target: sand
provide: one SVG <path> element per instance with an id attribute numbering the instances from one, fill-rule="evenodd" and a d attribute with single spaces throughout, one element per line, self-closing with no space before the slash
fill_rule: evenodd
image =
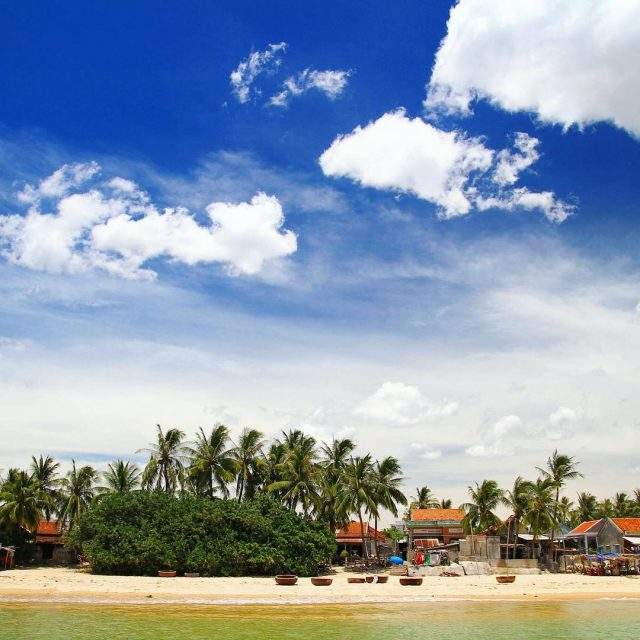
<path id="1" fill-rule="evenodd" d="M 439 600 L 575 600 L 613 598 L 640 599 L 640 577 L 596 577 L 567 574 L 518 575 L 514 584 L 498 585 L 494 576 L 426 577 L 420 587 L 402 587 L 395 576 L 390 576 L 388 584 L 347 584 L 348 574 L 338 571 L 330 587 L 316 587 L 306 578 L 301 578 L 294 587 L 277 586 L 272 578 L 174 578 L 99 576 L 68 568 L 35 568 L 0 571 L 0 602 L 37 602 L 125 604 L 312 604 L 421 602 Z"/>

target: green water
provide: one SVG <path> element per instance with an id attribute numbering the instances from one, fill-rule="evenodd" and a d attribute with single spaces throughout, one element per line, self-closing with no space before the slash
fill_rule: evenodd
<path id="1" fill-rule="evenodd" d="M 456 602 L 403 605 L 369 605 L 258 607 L 181 607 L 156 605 L 151 607 L 112 607 L 93 605 L 0 605 L 0 638 L 15 640 L 93 640 L 103 638 L 110 640 L 139 640 L 168 638 L 198 640 L 225 638 L 229 640 L 304 639 L 431 640 L 459 640 L 467 638 L 482 640 L 552 640 L 631 639 L 640 638 L 640 601 L 598 601 L 587 603 L 478 603 Z"/>

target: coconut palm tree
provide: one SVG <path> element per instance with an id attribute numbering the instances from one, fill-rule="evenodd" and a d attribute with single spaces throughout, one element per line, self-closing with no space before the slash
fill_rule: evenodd
<path id="1" fill-rule="evenodd" d="M 318 498 L 316 506 L 316 517 L 320 520 L 326 522 L 331 532 L 335 533 L 337 529 L 348 522 L 348 513 L 339 511 L 338 507 L 339 487 L 344 469 L 350 455 L 356 446 L 350 439 L 334 439 L 330 444 L 324 443 L 321 448 L 322 457 L 319 464 L 320 468 Z"/>
<path id="2" fill-rule="evenodd" d="M 527 511 L 531 494 L 531 482 L 526 480 L 519 475 L 515 480 L 512 489 L 505 491 L 501 499 L 502 504 L 509 508 L 512 514 L 513 526 L 513 538 L 514 542 L 513 549 L 513 557 L 515 560 L 516 554 L 516 545 L 518 537 L 520 523 Z M 510 542 L 508 534 L 507 540 L 507 544 Z"/>
<path id="3" fill-rule="evenodd" d="M 109 464 L 103 475 L 105 485 L 98 488 L 99 493 L 128 493 L 136 489 L 140 484 L 140 479 L 141 475 L 138 466 L 128 461 L 118 460 Z"/>
<path id="4" fill-rule="evenodd" d="M 615 517 L 615 506 L 613 502 L 610 498 L 606 498 L 598 503 L 596 513 L 596 517 L 601 518 L 610 518 Z"/>
<path id="5" fill-rule="evenodd" d="M 578 523 L 593 520 L 597 518 L 598 505 L 596 497 L 592 494 L 587 492 L 580 492 L 577 497 L 577 519 Z"/>
<path id="6" fill-rule="evenodd" d="M 557 511 L 558 524 L 567 526 L 571 524 L 572 520 L 573 508 L 574 504 L 568 497 L 564 496 L 559 500 Z"/>
<path id="7" fill-rule="evenodd" d="M 148 448 L 141 449 L 137 452 L 147 452 L 150 456 L 149 461 L 145 467 L 142 476 L 142 484 L 145 489 L 163 490 L 168 493 L 174 493 L 184 478 L 184 462 L 187 450 L 184 444 L 184 434 L 181 430 L 173 428 L 163 432 L 162 426 L 157 425 L 156 441 L 150 444 Z"/>
<path id="8" fill-rule="evenodd" d="M 95 469 L 88 465 L 77 468 L 75 460 L 72 460 L 72 468 L 61 481 L 61 492 L 59 513 L 62 520 L 67 522 L 70 530 L 74 526 L 80 516 L 85 512 L 92 500 L 95 494 L 94 484 L 97 479 L 98 475 Z"/>
<path id="9" fill-rule="evenodd" d="M 187 449 L 190 457 L 190 464 L 189 473 L 199 491 L 210 498 L 218 491 L 226 498 L 230 495 L 228 485 L 236 476 L 236 462 L 233 448 L 229 446 L 229 432 L 226 426 L 220 424 L 214 427 L 208 436 L 201 427 L 196 435 L 195 447 Z"/>
<path id="10" fill-rule="evenodd" d="M 44 457 L 41 455 L 37 458 L 33 455 L 30 468 L 31 477 L 38 487 L 40 506 L 44 514 L 47 521 L 49 521 L 58 499 L 58 491 L 60 483 L 60 479 L 58 475 L 59 463 L 49 456 Z"/>
<path id="11" fill-rule="evenodd" d="M 374 517 L 374 527 L 377 533 L 378 525 L 379 507 L 386 509 L 396 518 L 398 514 L 398 505 L 407 505 L 407 498 L 401 490 L 403 478 L 400 465 L 398 461 L 395 457 L 389 456 L 378 462 L 376 462 L 373 473 L 373 480 L 375 489 L 377 508 L 373 513 Z M 375 539 L 374 544 L 376 557 L 379 558 L 377 539 Z"/>
<path id="12" fill-rule="evenodd" d="M 345 467 L 338 501 L 339 509 L 344 512 L 357 514 L 362 540 L 362 551 L 364 560 L 368 559 L 368 551 L 366 545 L 363 516 L 365 512 L 375 513 L 378 505 L 377 500 L 378 496 L 374 473 L 374 468 L 371 456 L 368 454 L 362 457 L 352 457 Z"/>
<path id="13" fill-rule="evenodd" d="M 614 509 L 615 517 L 626 517 L 631 515 L 633 511 L 633 502 L 629 498 L 627 494 L 623 492 L 620 492 L 615 494 L 613 501 L 614 505 Z"/>
<path id="14" fill-rule="evenodd" d="M 268 491 L 280 495 L 283 501 L 290 509 L 295 510 L 300 506 L 304 515 L 308 515 L 310 509 L 316 504 L 318 496 L 317 482 L 319 469 L 316 463 L 316 457 L 315 438 L 304 436 L 297 438 L 289 443 L 283 460 L 278 467 L 278 473 L 281 479 L 274 482 L 268 486 Z"/>
<path id="15" fill-rule="evenodd" d="M 452 507 L 452 500 L 450 499 L 441 499 L 440 504 L 439 502 L 439 507 L 443 509 L 451 509 Z"/>
<path id="16" fill-rule="evenodd" d="M 483 531 L 500 524 L 500 520 L 494 512 L 502 500 L 503 492 L 499 487 L 496 481 L 492 480 L 484 480 L 481 484 L 475 483 L 475 486 L 469 486 L 468 490 L 471 500 L 461 506 L 465 513 L 463 521 L 464 527 L 472 532 Z"/>
<path id="17" fill-rule="evenodd" d="M 236 497 L 239 502 L 244 498 L 252 498 L 260 478 L 260 469 L 264 444 L 263 434 L 259 430 L 248 428 L 244 428 L 237 443 L 231 452 L 231 456 L 234 460 L 236 477 Z"/>
<path id="18" fill-rule="evenodd" d="M 554 528 L 556 524 L 557 504 L 554 498 L 555 491 L 557 486 L 555 482 L 549 477 L 537 478 L 536 483 L 531 483 L 529 497 L 529 501 L 524 519 L 529 526 L 533 536 L 532 545 L 535 553 L 540 535 Z"/>
<path id="19" fill-rule="evenodd" d="M 17 469 L 10 469 L 7 477 L 2 483 L 0 490 L 0 522 L 17 530 L 21 528 L 31 532 L 35 531 L 42 516 L 40 489 L 38 485 L 27 472 Z"/>
<path id="20" fill-rule="evenodd" d="M 411 498 L 410 509 L 421 509 L 436 508 L 439 506 L 439 502 L 431 490 L 428 486 L 425 486 L 416 488 L 416 496 Z"/>
<path id="21" fill-rule="evenodd" d="M 546 468 L 537 468 L 543 478 L 552 484 L 555 490 L 555 504 L 553 512 L 553 522 L 555 523 L 558 518 L 558 507 L 561 490 L 568 480 L 575 479 L 583 476 L 577 469 L 578 464 L 573 457 L 558 453 L 557 448 L 548 459 L 546 464 Z M 551 529 L 550 536 L 552 549 L 555 557 L 555 532 L 553 523 Z"/>

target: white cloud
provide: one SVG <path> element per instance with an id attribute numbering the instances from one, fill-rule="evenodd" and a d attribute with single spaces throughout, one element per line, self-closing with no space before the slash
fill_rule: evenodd
<path id="1" fill-rule="evenodd" d="M 384 382 L 380 388 L 355 408 L 354 413 L 359 416 L 379 422 L 391 425 L 402 426 L 413 425 L 426 420 L 453 415 L 458 409 L 457 403 L 444 400 L 439 403 L 435 403 L 425 397 L 416 386 L 408 385 L 398 382 Z"/>
<path id="2" fill-rule="evenodd" d="M 338 98 L 342 93 L 347 85 L 350 72 L 345 70 L 318 70 L 307 68 L 301 72 L 296 76 L 291 76 L 284 81 L 282 90 L 270 98 L 269 105 L 277 107 L 286 107 L 292 97 L 298 96 L 310 90 L 318 90 L 332 100 Z"/>
<path id="3" fill-rule="evenodd" d="M 43 212 L 33 205 L 25 215 L 17 214 L 0 216 L 0 246 L 5 257 L 15 264 L 32 269 L 57 273 L 79 273 L 96 267 L 125 278 L 153 278 L 156 273 L 144 266 L 150 259 L 165 258 L 189 265 L 201 263 L 222 263 L 233 273 L 254 275 L 260 272 L 267 262 L 290 255 L 297 250 L 297 238 L 291 230 L 283 230 L 284 214 L 278 198 L 258 192 L 248 203 L 213 202 L 206 207 L 210 224 L 202 225 L 184 208 L 168 208 L 160 211 L 150 204 L 148 197 L 134 182 L 121 178 L 112 178 L 107 184 L 110 194 L 96 188 L 89 191 L 59 197 L 54 210 Z M 67 184 L 58 188 L 58 193 L 64 194 L 72 187 Z M 59 171 L 53 174 L 58 185 L 62 184 Z M 50 184 L 51 180 L 45 179 L 39 185 Z"/>
<path id="4" fill-rule="evenodd" d="M 50 198 L 59 198 L 65 195 L 71 190 L 80 186 L 96 175 L 100 170 L 100 166 L 95 162 L 85 163 L 65 164 L 49 176 L 41 180 L 37 186 L 26 184 L 24 188 L 17 194 L 18 200 L 23 203 L 34 204 L 38 203 L 41 199 Z"/>
<path id="5" fill-rule="evenodd" d="M 538 139 L 523 132 L 517 132 L 515 137 L 514 146 L 515 150 L 505 149 L 501 150 L 496 156 L 497 162 L 491 179 L 500 186 L 509 186 L 515 184 L 518 180 L 520 173 L 536 162 L 539 158 L 539 153 L 537 150 L 539 143 Z"/>
<path id="6" fill-rule="evenodd" d="M 349 178 L 364 186 L 412 194 L 438 206 L 440 216 L 446 219 L 468 214 L 474 207 L 482 211 L 492 208 L 508 210 L 539 210 L 552 221 L 561 222 L 571 213 L 572 207 L 560 200 L 551 192 L 533 192 L 524 187 L 510 188 L 520 173 L 537 159 L 537 140 L 524 133 L 517 133 L 515 139 L 515 150 L 501 150 L 497 155 L 478 138 L 470 138 L 460 131 L 444 131 L 419 118 L 410 119 L 402 108 L 382 116 L 364 127 L 358 126 L 352 133 L 337 137 L 319 159 L 320 165 L 326 176 Z"/>
<path id="7" fill-rule="evenodd" d="M 473 445 L 466 449 L 466 453 L 473 457 L 482 457 L 508 455 L 513 454 L 513 443 L 510 441 L 515 432 L 522 428 L 522 421 L 519 416 L 511 414 L 502 417 L 494 423 L 489 426 L 481 435 L 481 442 Z"/>
<path id="8" fill-rule="evenodd" d="M 504 110 L 535 112 L 542 122 L 581 126 L 600 121 L 608 121 L 636 136 L 640 136 L 640 0 L 583 0 L 579 2 L 558 2 L 554 0 L 462 0 L 452 8 L 445 37 L 438 51 L 428 87 L 425 109 L 452 113 L 469 114 L 474 99 L 486 99 Z"/>
<path id="9" fill-rule="evenodd" d="M 230 82 L 232 90 L 238 101 L 243 104 L 249 102 L 251 95 L 251 86 L 259 75 L 281 64 L 281 57 L 286 50 L 287 45 L 284 41 L 279 43 L 271 44 L 263 51 L 252 52 L 248 57 L 240 62 L 235 70 L 230 73 Z"/>
<path id="10" fill-rule="evenodd" d="M 409 448 L 416 454 L 418 458 L 425 460 L 436 460 L 442 457 L 442 451 L 439 449 L 433 449 L 426 445 L 414 442 L 409 445 Z"/>

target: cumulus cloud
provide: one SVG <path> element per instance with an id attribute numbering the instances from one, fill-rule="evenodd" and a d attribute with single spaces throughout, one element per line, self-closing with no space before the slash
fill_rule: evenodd
<path id="1" fill-rule="evenodd" d="M 510 440 L 511 436 L 522 428 L 523 424 L 519 416 L 511 414 L 502 417 L 485 429 L 481 435 L 481 441 L 467 448 L 466 453 L 473 457 L 480 457 L 508 455 L 513 453 L 513 444 Z"/>
<path id="2" fill-rule="evenodd" d="M 251 52 L 249 56 L 238 64 L 237 68 L 230 73 L 230 82 L 233 93 L 238 101 L 242 104 L 247 103 L 251 97 L 251 88 L 255 80 L 264 72 L 272 70 L 281 64 L 282 56 L 286 50 L 287 45 L 284 41 L 279 43 L 271 44 L 263 51 Z"/>
<path id="3" fill-rule="evenodd" d="M 504 110 L 534 112 L 542 122 L 581 126 L 600 121 L 608 121 L 636 136 L 640 136 L 640 0 L 584 0 L 580 2 L 558 2 L 554 0 L 461 0 L 452 8 L 447 25 L 447 33 L 438 51 L 427 90 L 425 108 L 446 113 L 469 114 L 474 100 L 484 98 Z"/>
<path id="4" fill-rule="evenodd" d="M 302 71 L 296 76 L 291 76 L 284 81 L 282 90 L 270 98 L 269 105 L 276 107 L 287 107 L 291 98 L 299 96 L 308 91 L 313 90 L 319 91 L 328 97 L 329 99 L 334 100 L 342 94 L 347 85 L 350 72 L 345 70 L 319 70 L 307 68 Z"/>
<path id="5" fill-rule="evenodd" d="M 84 163 L 66 164 L 55 171 L 49 176 L 41 180 L 38 185 L 26 184 L 24 187 L 17 195 L 18 200 L 23 203 L 32 204 L 38 203 L 41 199 L 52 198 L 59 198 L 65 195 L 73 189 L 80 186 L 95 176 L 100 170 L 99 165 L 95 162 Z"/>
<path id="6" fill-rule="evenodd" d="M 149 201 L 149 196 L 133 182 L 119 177 L 81 193 L 67 193 L 76 185 L 86 181 L 74 182 L 75 173 L 87 175 L 88 171 L 71 170 L 66 166 L 41 182 L 33 193 L 59 194 L 52 208 L 43 208 L 35 201 L 25 214 L 0 215 L 0 247 L 4 256 L 13 263 L 31 269 L 56 273 L 78 273 L 96 268 L 127 278 L 153 278 L 157 274 L 145 266 L 151 259 L 164 258 L 189 265 L 204 263 L 222 263 L 231 273 L 253 275 L 259 273 L 267 262 L 296 252 L 297 240 L 293 231 L 283 230 L 284 214 L 277 197 L 258 192 L 248 203 L 213 202 L 206 207 L 209 223 L 201 225 L 185 207 L 158 209 Z M 97 165 L 91 165 L 92 176 L 98 169 Z"/>
<path id="7" fill-rule="evenodd" d="M 426 420 L 453 415 L 458 409 L 458 403 L 444 400 L 440 403 L 431 401 L 422 394 L 418 387 L 397 382 L 385 382 L 371 395 L 355 408 L 354 413 L 359 416 L 382 423 L 398 426 L 404 426 L 413 425 Z"/>
<path id="8" fill-rule="evenodd" d="M 435 449 L 420 443 L 414 442 L 409 445 L 411 450 L 415 453 L 418 458 L 425 460 L 436 460 L 442 457 L 442 451 L 439 449 Z"/>
<path id="9" fill-rule="evenodd" d="M 538 158 L 537 139 L 522 133 L 516 134 L 514 150 L 503 150 L 497 153 L 486 146 L 481 138 L 472 138 L 460 131 L 444 131 L 420 118 L 409 118 L 403 108 L 387 113 L 363 127 L 359 126 L 349 134 L 338 136 L 318 160 L 325 175 L 349 178 L 363 186 L 411 194 L 437 205 L 440 216 L 446 219 L 468 214 L 475 208 L 482 211 L 493 207 L 510 211 L 520 209 L 541 211 L 552 221 L 561 222 L 571 213 L 572 207 L 560 200 L 551 192 L 533 192 L 523 187 L 510 188 L 523 170 L 529 167 Z"/>

